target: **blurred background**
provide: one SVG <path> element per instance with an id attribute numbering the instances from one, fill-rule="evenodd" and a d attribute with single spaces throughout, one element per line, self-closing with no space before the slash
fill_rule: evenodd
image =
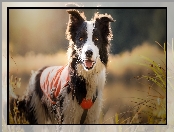
<path id="1" fill-rule="evenodd" d="M 166 61 L 164 49 L 164 43 L 166 43 L 166 32 L 167 28 L 166 13 L 166 9 L 136 8 L 126 8 L 124 9 L 79 9 L 84 12 L 88 21 L 92 18 L 95 12 L 110 14 L 117 22 L 111 23 L 113 34 L 113 39 L 111 43 L 109 62 L 107 69 L 107 80 L 105 88 L 103 92 L 103 107 L 101 117 L 101 123 L 117 123 L 121 124 L 132 123 L 165 123 L 164 118 L 158 116 L 157 106 L 160 101 L 163 100 L 165 105 L 166 91 L 162 90 L 155 82 L 143 76 L 150 76 L 155 74 L 151 67 L 146 67 L 139 64 L 144 64 L 148 66 L 154 63 L 161 67 L 166 74 Z M 20 88 L 16 88 L 15 91 L 18 95 L 23 95 L 28 83 L 32 70 L 37 70 L 46 65 L 65 65 L 67 62 L 66 52 L 68 47 L 68 42 L 65 38 L 65 32 L 68 20 L 68 14 L 65 9 L 9 9 L 9 74 L 12 80 L 20 80 L 21 83 Z M 142 56 L 149 57 L 152 63 L 142 58 Z M 156 119 L 149 118 L 153 116 Z"/>

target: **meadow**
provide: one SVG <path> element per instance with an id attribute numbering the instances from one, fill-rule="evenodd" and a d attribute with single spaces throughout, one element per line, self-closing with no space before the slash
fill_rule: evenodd
<path id="1" fill-rule="evenodd" d="M 134 48 L 130 51 L 126 51 L 119 54 L 114 55 L 110 54 L 109 58 L 109 62 L 107 68 L 107 73 L 106 85 L 103 92 L 103 105 L 101 114 L 100 119 L 100 124 L 166 124 L 166 53 L 164 48 L 156 42 L 154 42 L 155 44 L 151 45 L 147 43 L 144 43 Z M 25 56 L 15 55 L 13 56 L 12 50 L 10 50 L 9 67 L 10 85 L 15 93 L 20 96 L 24 94 L 30 77 L 33 70 L 37 70 L 41 67 L 48 65 L 65 65 L 67 61 L 66 51 L 61 51 L 55 54 L 36 54 L 33 52 L 26 53 Z M 13 122 L 11 115 L 10 117 L 11 124 Z M 27 124 L 27 121 L 22 122 Z"/>

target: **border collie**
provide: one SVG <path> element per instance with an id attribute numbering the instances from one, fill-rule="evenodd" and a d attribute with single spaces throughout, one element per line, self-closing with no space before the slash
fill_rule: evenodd
<path id="1" fill-rule="evenodd" d="M 93 18 L 89 21 L 87 21 L 84 14 L 76 10 L 68 10 L 69 16 L 69 21 L 67 25 L 66 36 L 69 41 L 68 56 L 68 64 L 65 66 L 57 66 L 45 67 L 33 73 L 30 80 L 27 90 L 27 92 L 23 99 L 19 100 L 16 100 L 18 109 L 23 112 L 23 114 L 30 124 L 97 124 L 99 121 L 99 116 L 102 104 L 102 91 L 104 87 L 106 78 L 106 67 L 108 62 L 108 58 L 110 42 L 113 36 L 111 31 L 110 22 L 114 22 L 113 18 L 107 14 L 103 14 L 95 13 Z M 11 111 L 14 110 L 10 107 Z"/>

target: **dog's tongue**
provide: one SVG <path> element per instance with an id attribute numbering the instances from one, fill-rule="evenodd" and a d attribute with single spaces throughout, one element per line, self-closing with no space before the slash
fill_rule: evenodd
<path id="1" fill-rule="evenodd" d="M 92 61 L 88 60 L 85 60 L 84 62 L 86 67 L 91 68 L 93 64 Z"/>

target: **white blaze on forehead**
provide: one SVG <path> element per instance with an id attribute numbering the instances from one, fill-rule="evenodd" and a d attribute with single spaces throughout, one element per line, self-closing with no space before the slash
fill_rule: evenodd
<path id="1" fill-rule="evenodd" d="M 98 47 L 94 44 L 93 39 L 92 41 L 94 27 L 95 25 L 94 26 L 94 21 L 86 21 L 86 28 L 87 32 L 86 30 L 87 34 L 87 40 L 83 46 L 82 48 L 81 59 L 83 60 L 87 59 L 86 52 L 86 51 L 90 50 L 92 51 L 92 55 L 90 59 L 91 60 L 95 62 L 96 62 L 98 57 L 99 57 L 99 51 Z"/>
<path id="2" fill-rule="evenodd" d="M 89 38 L 87 38 L 87 42 L 91 42 L 92 40 L 93 33 L 94 25 L 94 21 L 86 21 L 87 23 L 87 35 L 88 33 L 87 37 Z"/>

